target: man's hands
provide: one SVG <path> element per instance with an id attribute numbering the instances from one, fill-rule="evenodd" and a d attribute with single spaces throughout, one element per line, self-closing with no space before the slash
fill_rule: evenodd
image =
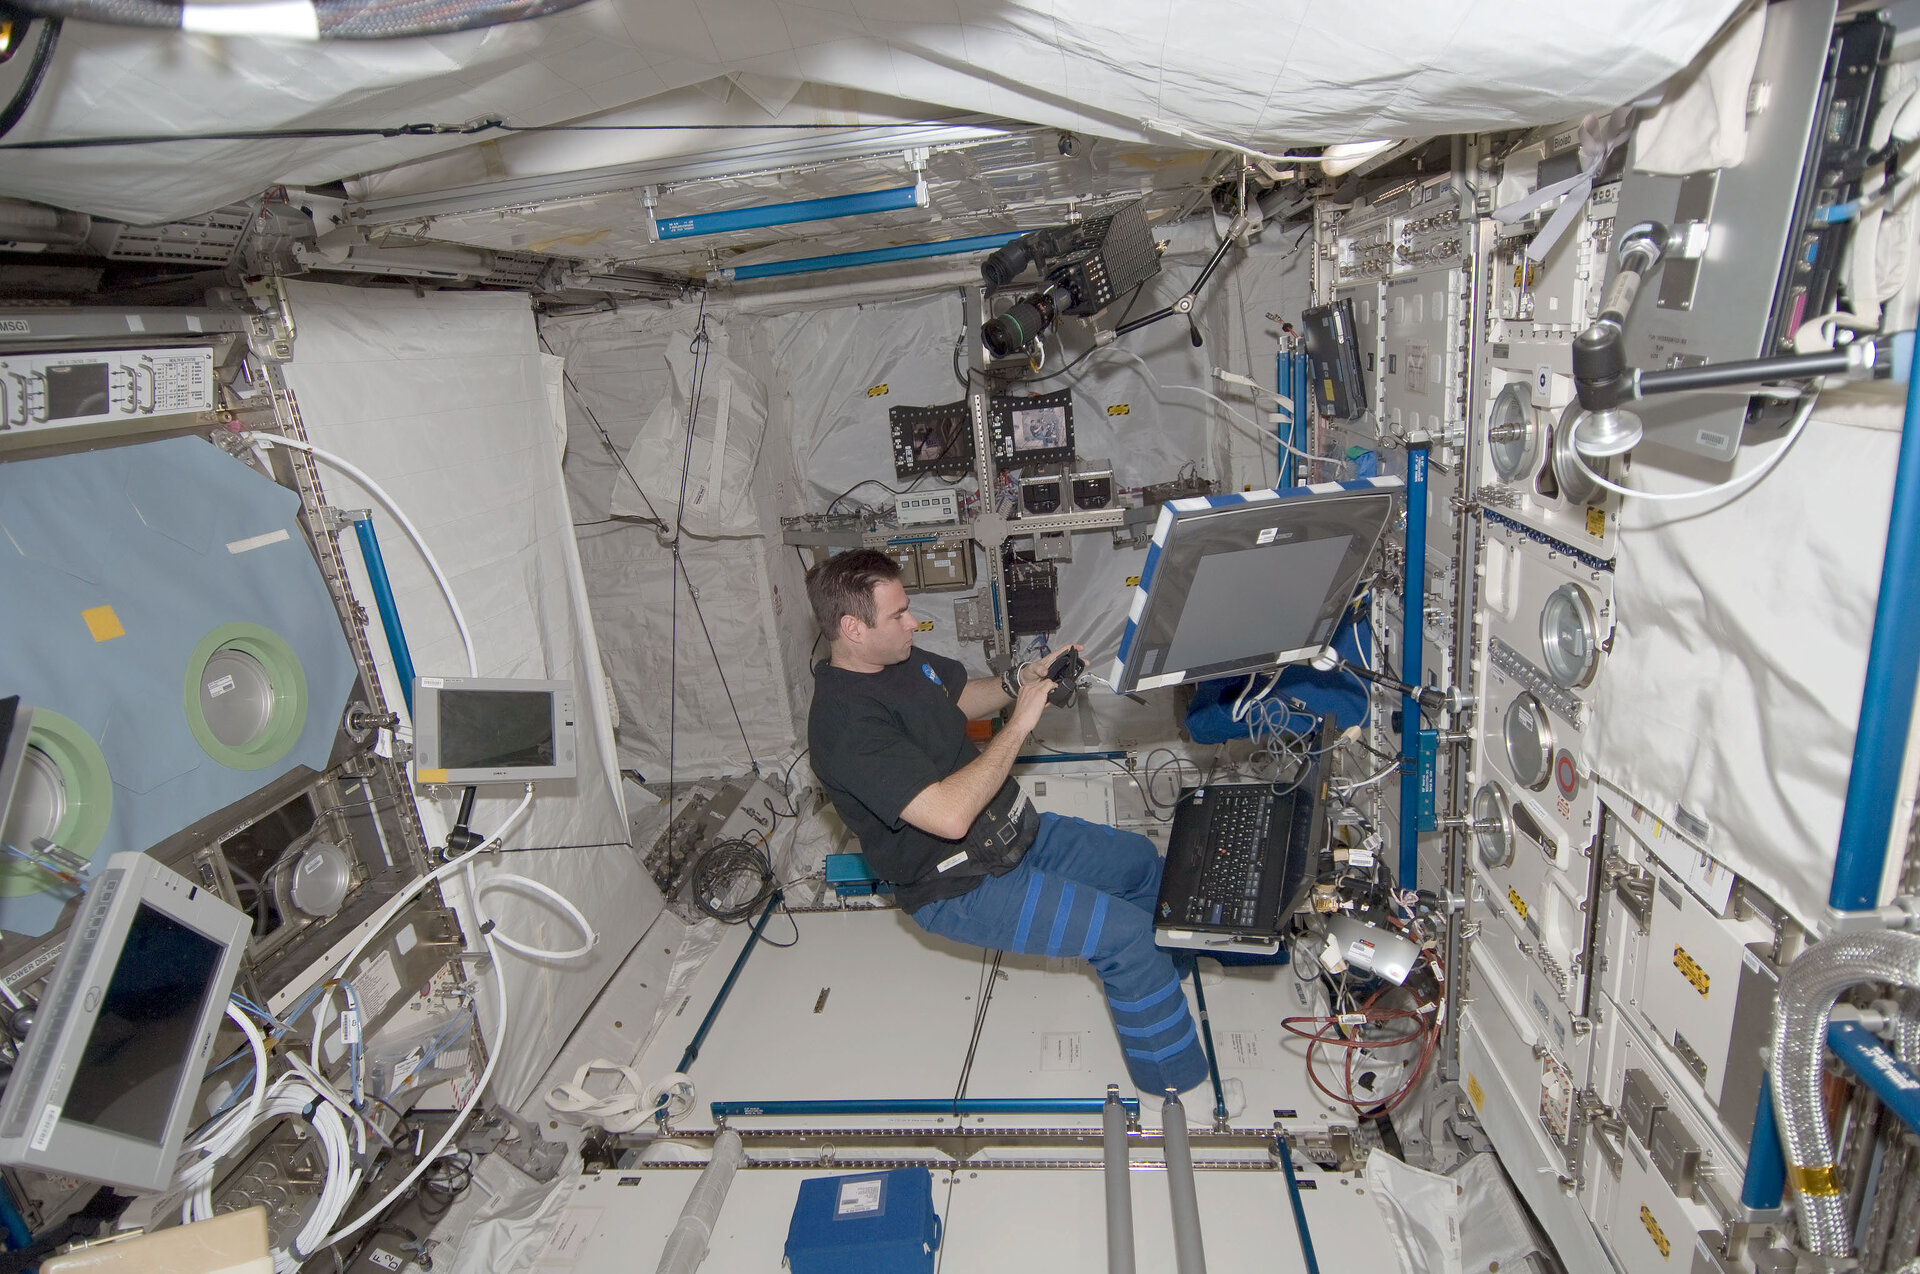
<path id="1" fill-rule="evenodd" d="M 1084 644 L 1075 643 L 1067 647 L 1063 647 L 1044 657 L 1033 659 L 1020 666 L 1020 682 L 1023 687 L 1038 682 L 1048 682 L 1048 671 L 1061 654 L 1070 650 L 1078 654 L 1084 653 Z"/>
<path id="2" fill-rule="evenodd" d="M 1015 731 L 1023 738 L 1036 727 L 1043 711 L 1048 706 L 1048 697 L 1054 687 L 1052 682 L 1042 677 L 1023 684 L 1009 716 L 1008 730 Z"/>

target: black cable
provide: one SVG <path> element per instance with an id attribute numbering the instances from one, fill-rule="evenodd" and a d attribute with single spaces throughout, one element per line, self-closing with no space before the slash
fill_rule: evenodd
<path id="1" fill-rule="evenodd" d="M 1062 367 L 1054 371 L 1014 379 L 1013 383 L 1024 384 L 1032 384 L 1059 377 L 1072 370 L 1098 350 L 1104 347 L 1096 343 Z M 1142 291 L 1145 279 L 1132 290 L 1120 315 L 1115 321 L 1116 327 L 1125 321 Z"/>
<path id="2" fill-rule="evenodd" d="M 529 133 L 573 132 L 760 131 L 797 131 L 848 130 L 853 126 L 843 123 L 789 123 L 588 125 L 568 124 L 515 126 L 496 120 L 488 120 L 458 125 L 421 123 L 374 127 L 249 130 L 237 130 L 184 134 L 125 135 L 43 140 L 0 144 L 0 150 L 40 150 L 77 149 L 203 141 L 288 140 L 323 138 L 471 135 L 484 132 Z M 943 121 L 920 121 L 918 126 L 940 127 Z"/>
<path id="3" fill-rule="evenodd" d="M 702 913 L 728 924 L 740 923 L 752 917 L 773 893 L 776 886 L 774 873 L 765 853 L 760 847 L 742 838 L 733 838 L 715 843 L 695 860 L 690 873 L 690 898 Z M 751 896 L 742 892 L 743 886 L 751 888 Z"/>
<path id="4" fill-rule="evenodd" d="M 913 481 L 904 489 L 896 489 L 880 479 L 865 479 L 848 488 L 835 497 L 828 505 L 827 512 L 830 516 L 835 505 L 861 487 L 870 484 L 879 485 L 889 492 L 897 496 L 911 493 L 928 475 L 922 474 L 915 477 Z"/>
<path id="5" fill-rule="evenodd" d="M 993 991 L 998 979 L 1005 953 L 998 950 L 983 950 L 981 959 L 983 974 L 976 992 L 976 1008 L 969 1045 L 955 1091 L 954 1100 L 956 1104 L 964 1097 L 983 1032 Z M 989 968 L 987 960 L 989 954 L 993 957 Z"/>
<path id="6" fill-rule="evenodd" d="M 39 39 L 22 81 L 4 110 L 0 112 L 0 137 L 4 137 L 20 120 L 36 98 L 50 64 L 62 27 L 62 18 L 43 18 Z"/>
<path id="7" fill-rule="evenodd" d="M 675 549 L 672 555 L 678 577 L 685 586 L 697 620 L 715 663 L 716 670 L 742 736 L 749 760 L 755 773 L 759 772 L 749 741 L 732 695 L 729 681 L 719 657 L 698 596 L 677 546 L 679 527 L 674 527 Z M 615 445 L 609 433 L 597 418 L 570 374 L 563 372 L 563 378 L 614 458 L 635 488 L 649 512 L 650 519 L 664 532 L 667 528 L 644 489 L 627 465 L 624 456 Z M 540 343 L 549 354 L 554 353 L 551 346 L 542 335 Z M 706 292 L 702 290 L 701 311 L 703 317 Z M 671 791 L 671 768 L 668 785 Z M 678 588 L 674 595 L 677 606 Z"/>

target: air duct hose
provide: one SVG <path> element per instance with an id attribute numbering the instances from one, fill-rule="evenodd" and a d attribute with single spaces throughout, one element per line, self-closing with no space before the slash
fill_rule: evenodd
<path id="1" fill-rule="evenodd" d="M 1898 1005 L 1898 1016 L 1895 1026 L 1894 1048 L 1899 1060 L 1911 1067 L 1920 1065 L 1920 990 L 1910 989 L 1901 992 L 1897 999 Z"/>
<path id="2" fill-rule="evenodd" d="M 728 1194 L 733 1176 L 744 1160 L 743 1143 L 739 1133 L 724 1128 L 714 1139 L 712 1157 L 696 1183 L 667 1242 L 655 1274 L 693 1274 L 704 1260 L 717 1218 Z"/>
<path id="3" fill-rule="evenodd" d="M 20 7 L 33 14 L 56 19 L 73 19 L 110 25 L 193 30 L 211 34 L 265 35 L 311 39 L 395 39 L 461 31 L 538 18 L 574 7 L 585 0 L 308 0 L 256 0 L 252 3 L 182 3 L 177 0 L 24 0 Z"/>
<path id="4" fill-rule="evenodd" d="M 1772 1041 L 1775 1110 L 1787 1163 L 1787 1179 L 1797 1197 L 1802 1246 L 1815 1255 L 1840 1258 L 1851 1253 L 1853 1231 L 1835 1169 L 1835 1157 L 1822 1095 L 1826 1035 L 1834 1002 L 1846 989 L 1864 982 L 1889 982 L 1904 987 L 1920 987 L 1920 935 L 1886 931 L 1833 936 L 1812 946 L 1791 965 L 1780 983 Z M 1903 1012 L 1902 1041 L 1904 1054 L 1910 1018 Z"/>

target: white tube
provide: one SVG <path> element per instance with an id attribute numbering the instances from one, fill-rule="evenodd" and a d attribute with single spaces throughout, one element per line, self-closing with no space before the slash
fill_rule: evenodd
<path id="1" fill-rule="evenodd" d="M 598 935 L 579 908 L 563 895 L 541 882 L 514 873 L 496 873 L 477 883 L 468 862 L 467 875 L 468 888 L 477 905 L 480 895 L 493 889 L 522 887 L 544 896 L 560 908 L 582 936 L 582 944 L 572 949 L 559 951 L 534 947 L 515 940 L 495 926 L 492 932 L 493 939 L 507 949 L 530 959 L 561 961 L 578 958 L 591 952 L 597 944 Z"/>
<path id="2" fill-rule="evenodd" d="M 249 1100 L 243 1121 L 249 1128 L 258 1117 L 266 1099 L 268 1065 L 263 1035 L 239 1006 L 230 1001 L 226 1007 L 226 1015 L 238 1025 L 247 1039 L 254 1061 L 253 1091 Z"/>
<path id="3" fill-rule="evenodd" d="M 731 1129 L 722 1129 L 714 1139 L 712 1157 L 697 1181 L 666 1244 L 655 1274 L 692 1274 L 704 1260 L 718 1215 L 726 1199 L 733 1176 L 744 1161 L 744 1149 L 741 1137 Z"/>
<path id="4" fill-rule="evenodd" d="M 1573 454 L 1574 461 L 1585 474 L 1600 486 L 1610 491 L 1642 500 L 1657 501 L 1673 501 L 1694 499 L 1727 492 L 1758 481 L 1774 468 L 1796 441 L 1808 423 L 1819 394 L 1813 393 L 1806 397 L 1784 440 L 1764 461 L 1748 472 L 1721 483 L 1697 490 L 1668 493 L 1651 493 L 1619 485 L 1594 472 L 1577 450 Z"/>
<path id="5" fill-rule="evenodd" d="M 269 447 L 277 445 L 305 452 L 339 470 L 361 486 L 395 519 L 420 553 L 442 592 L 451 612 L 464 647 L 470 676 L 476 677 L 480 675 L 470 630 L 447 577 L 419 530 L 391 498 L 370 476 L 342 457 L 306 442 L 281 435 L 253 433 L 247 436 L 256 444 Z"/>
<path id="6" fill-rule="evenodd" d="M 1211 400 L 1227 410 L 1229 414 L 1249 427 L 1253 438 L 1262 445 L 1275 442 L 1299 458 L 1315 461 L 1325 459 L 1294 447 L 1276 433 L 1270 434 L 1263 431 L 1258 423 L 1241 413 L 1227 400 L 1201 387 L 1182 385 L 1168 385 L 1160 382 L 1144 359 L 1128 350 L 1115 348 L 1114 352 L 1139 364 L 1149 381 L 1158 389 L 1196 394 Z"/>

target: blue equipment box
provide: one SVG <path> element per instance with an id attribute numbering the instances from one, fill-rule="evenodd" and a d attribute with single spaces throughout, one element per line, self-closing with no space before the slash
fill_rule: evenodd
<path id="1" fill-rule="evenodd" d="M 909 1167 L 874 1173 L 803 1180 L 785 1246 L 785 1259 L 794 1274 L 933 1274 L 942 1225 L 933 1208 L 931 1172 L 925 1167 Z"/>

